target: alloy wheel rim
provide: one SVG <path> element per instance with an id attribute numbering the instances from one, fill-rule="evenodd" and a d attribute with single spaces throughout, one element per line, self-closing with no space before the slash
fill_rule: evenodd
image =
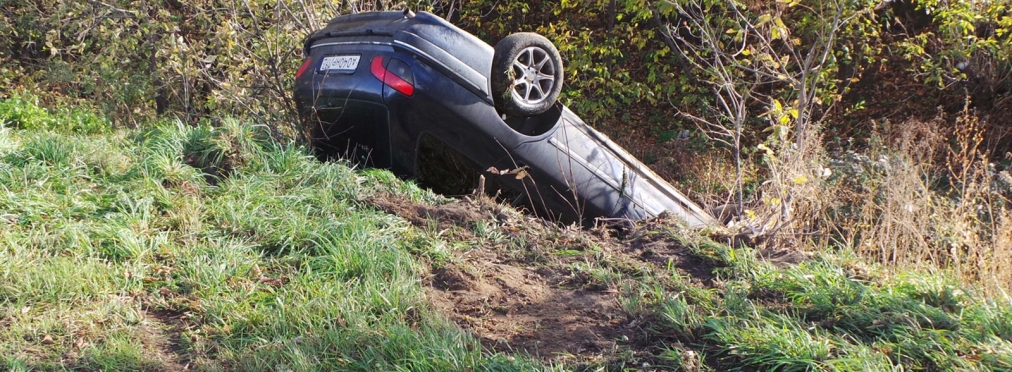
<path id="1" fill-rule="evenodd" d="M 549 53 L 540 47 L 532 46 L 522 50 L 513 61 L 512 68 L 513 87 L 512 94 L 514 99 L 528 105 L 534 105 L 546 100 L 554 85 L 556 68 L 550 57 Z"/>

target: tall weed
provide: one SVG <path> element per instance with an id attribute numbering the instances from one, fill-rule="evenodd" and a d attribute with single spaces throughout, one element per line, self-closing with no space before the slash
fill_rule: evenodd
<path id="1" fill-rule="evenodd" d="M 830 184 L 832 191 L 826 194 L 834 205 L 825 215 L 839 242 L 865 256 L 891 266 L 913 266 L 950 270 L 963 279 L 989 289 L 1009 289 L 1012 284 L 1012 215 L 1009 188 L 1003 183 L 1008 174 L 991 163 L 984 136 L 987 125 L 968 108 L 955 117 L 955 126 L 948 126 L 944 115 L 932 121 L 908 121 L 894 127 L 887 123 L 876 131 L 876 139 L 865 153 L 849 152 L 839 155 L 834 165 L 836 175 Z"/>

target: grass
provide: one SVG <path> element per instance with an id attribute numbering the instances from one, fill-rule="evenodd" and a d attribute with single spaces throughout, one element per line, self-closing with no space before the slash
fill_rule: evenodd
<path id="1" fill-rule="evenodd" d="M 852 371 L 884 370 L 974 370 L 1005 371 L 1012 367 L 1012 339 L 1008 333 L 1010 300 L 989 298 L 968 291 L 943 273 L 931 275 L 900 271 L 887 272 L 875 267 L 868 267 L 852 254 L 829 254 L 794 265 L 779 267 L 758 259 L 756 252 L 746 247 L 734 248 L 699 237 L 693 238 L 678 229 L 661 229 L 653 232 L 685 246 L 686 250 L 708 264 L 716 275 L 712 286 L 700 286 L 676 270 L 669 270 L 666 282 L 662 270 L 649 275 L 656 284 L 625 293 L 635 301 L 633 312 L 646 315 L 658 337 L 676 338 L 659 357 L 678 366 L 713 370 Z"/>
<path id="2" fill-rule="evenodd" d="M 0 368 L 8 370 L 178 370 L 186 366 L 200 370 L 319 370 L 488 371 L 578 369 L 786 370 L 1012 370 L 1012 307 L 1007 297 L 985 298 L 940 274 L 928 275 L 869 266 L 848 252 L 829 252 L 798 264 L 773 265 L 752 248 L 729 246 L 672 225 L 648 226 L 615 245 L 571 229 L 542 228 L 543 239 L 524 229 L 490 220 L 474 222 L 466 232 L 442 228 L 436 221 L 421 227 L 372 206 L 367 200 L 382 193 L 396 194 L 411 202 L 437 206 L 447 200 L 379 170 L 358 171 L 339 163 L 320 163 L 298 146 L 276 144 L 261 128 L 226 119 L 216 126 L 185 126 L 173 121 L 154 122 L 134 131 L 90 126 L 95 114 L 53 114 L 24 99 L 0 103 L 0 335 Z M 616 292 L 620 305 L 647 335 L 642 348 L 601 361 L 578 364 L 542 362 L 519 351 L 513 355 L 489 349 L 426 302 L 424 277 L 430 268 L 461 261 L 468 250 L 491 245 L 505 249 L 506 264 L 529 266 L 561 264 L 579 290 Z M 708 276 L 702 280 L 671 264 L 654 264 L 627 252 L 640 239 L 659 240 L 690 257 Z"/>
<path id="3" fill-rule="evenodd" d="M 0 299 L 1 305 L 0 358 L 4 369 L 163 370 L 189 365 L 206 370 L 529 370 L 530 361 L 484 353 L 473 338 L 435 314 L 423 303 L 420 265 L 411 253 L 408 225 L 402 220 L 363 205 L 357 201 L 381 190 L 413 193 L 414 199 L 438 198 L 381 174 L 356 172 L 341 164 L 318 162 L 298 147 L 273 144 L 259 129 L 228 120 L 218 127 L 187 127 L 171 121 L 153 124 L 144 130 L 84 133 L 51 123 L 38 127 L 22 115 L 15 126 L 3 125 L 0 154 Z"/>

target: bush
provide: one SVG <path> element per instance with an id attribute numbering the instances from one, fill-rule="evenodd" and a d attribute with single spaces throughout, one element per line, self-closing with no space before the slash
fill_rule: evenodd
<path id="1" fill-rule="evenodd" d="M 22 129 L 48 128 L 55 119 L 48 111 L 38 106 L 33 99 L 20 96 L 16 96 L 0 101 L 0 122 L 5 126 Z"/>
<path id="2" fill-rule="evenodd" d="M 302 42 L 306 35 L 339 14 L 372 9 L 353 2 L 337 5 L 329 1 L 307 0 L 269 1 L 259 0 L 241 2 L 222 0 L 148 2 L 133 0 L 105 2 L 67 2 L 51 0 L 7 3 L 0 11 L 5 24 L 0 29 L 0 60 L 11 65 L 10 73 L 25 71 L 25 76 L 9 80 L 28 89 L 58 93 L 66 97 L 92 101 L 119 124 L 136 125 L 158 115 L 178 117 L 190 124 L 205 118 L 237 117 L 251 122 L 270 125 L 291 138 L 298 133 L 290 95 L 294 74 L 300 63 Z M 380 2 L 379 7 L 388 7 L 394 4 Z"/>
<path id="3" fill-rule="evenodd" d="M 92 110 L 76 108 L 57 111 L 55 114 L 39 106 L 37 98 L 29 95 L 16 95 L 0 102 L 0 121 L 3 125 L 19 129 L 32 130 L 52 130 L 65 133 L 90 134 L 104 132 L 112 128 L 106 117 L 96 113 Z"/>

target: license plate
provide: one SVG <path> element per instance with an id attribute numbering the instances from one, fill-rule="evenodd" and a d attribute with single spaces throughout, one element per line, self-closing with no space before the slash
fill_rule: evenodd
<path id="1" fill-rule="evenodd" d="M 342 72 L 351 72 L 355 70 L 359 64 L 360 56 L 356 55 L 338 55 L 336 56 L 330 56 L 323 59 L 320 66 L 320 71 L 327 72 L 335 71 Z"/>

